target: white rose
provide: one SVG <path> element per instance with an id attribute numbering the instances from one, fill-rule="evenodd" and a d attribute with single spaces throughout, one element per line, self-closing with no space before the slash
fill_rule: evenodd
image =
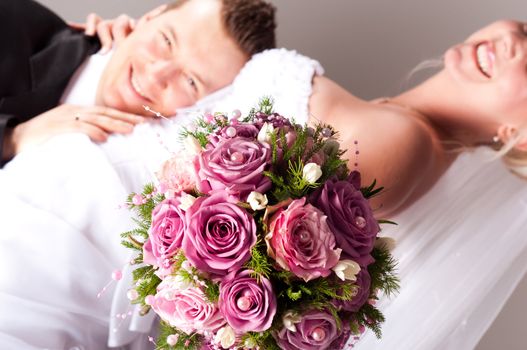
<path id="1" fill-rule="evenodd" d="M 257 138 L 259 142 L 264 143 L 264 142 L 269 143 L 270 143 L 272 133 L 274 132 L 274 128 L 272 124 L 264 123 L 261 129 L 258 134 Z"/>
<path id="2" fill-rule="evenodd" d="M 180 198 L 180 201 L 179 208 L 185 211 L 189 209 L 197 199 L 197 198 L 191 195 L 184 192 L 183 192 Z"/>
<path id="3" fill-rule="evenodd" d="M 217 331 L 215 338 L 215 342 L 221 344 L 222 348 L 227 349 L 234 345 L 235 341 L 235 333 L 233 329 L 229 326 L 225 326 Z"/>
<path id="4" fill-rule="evenodd" d="M 360 272 L 361 268 L 355 261 L 351 260 L 340 260 L 333 268 L 333 270 L 337 276 L 342 280 L 356 281 L 356 275 Z"/>
<path id="5" fill-rule="evenodd" d="M 284 314 L 282 318 L 283 323 L 285 328 L 286 328 L 292 332 L 296 332 L 296 328 L 295 324 L 301 322 L 302 317 L 301 319 L 300 315 L 293 311 L 289 310 L 284 313 Z"/>
<path id="6" fill-rule="evenodd" d="M 374 245 L 375 248 L 386 250 L 390 252 L 393 251 L 396 246 L 396 240 L 390 237 L 378 237 Z"/>
<path id="7" fill-rule="evenodd" d="M 202 148 L 200 143 L 198 139 L 193 136 L 189 134 L 185 139 L 184 142 L 184 146 L 185 150 L 190 154 L 188 155 L 197 155 L 201 153 L 203 149 Z"/>
<path id="8" fill-rule="evenodd" d="M 266 195 L 255 191 L 252 191 L 249 195 L 247 199 L 247 201 L 250 205 L 253 210 L 259 210 L 263 209 L 267 206 L 268 202 Z"/>
<path id="9" fill-rule="evenodd" d="M 310 183 L 315 183 L 322 175 L 322 171 L 319 165 L 315 163 L 308 163 L 304 166 L 303 171 L 303 178 Z"/>

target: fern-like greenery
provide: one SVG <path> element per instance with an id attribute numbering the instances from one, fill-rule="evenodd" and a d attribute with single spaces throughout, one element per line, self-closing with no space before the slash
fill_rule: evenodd
<path id="1" fill-rule="evenodd" d="M 195 333 L 190 336 L 183 332 L 177 329 L 172 327 L 164 321 L 160 321 L 160 331 L 158 339 L 156 346 L 156 350 L 198 350 L 202 347 L 204 339 L 202 335 Z M 167 343 L 167 338 L 172 335 L 176 335 L 178 337 L 175 345 L 171 346 Z"/>
<path id="2" fill-rule="evenodd" d="M 393 296 L 399 289 L 399 279 L 396 273 L 397 262 L 395 260 L 388 250 L 380 248 L 374 248 L 372 252 L 372 256 L 375 260 L 375 262 L 368 266 L 368 271 L 371 277 L 371 290 L 380 290 L 389 297 Z"/>
<path id="3" fill-rule="evenodd" d="M 251 257 L 249 261 L 245 265 L 246 268 L 253 271 L 252 276 L 258 280 L 262 277 L 269 279 L 272 271 L 273 271 L 273 267 L 266 252 L 266 245 L 262 241 L 258 241 L 256 245 L 251 249 Z"/>

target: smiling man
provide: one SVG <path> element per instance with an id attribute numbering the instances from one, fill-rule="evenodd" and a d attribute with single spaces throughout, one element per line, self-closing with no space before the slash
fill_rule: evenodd
<path id="1" fill-rule="evenodd" d="M 0 17 L 5 32 L 11 32 L 20 37 L 0 39 L 3 49 L 0 55 L 0 65 L 8 78 L 0 82 L 0 153 L 4 162 L 27 148 L 41 142 L 58 133 L 83 132 L 96 142 L 104 141 L 111 132 L 128 133 L 142 118 L 137 115 L 145 114 L 143 104 L 166 115 L 173 115 L 178 108 L 190 106 L 203 97 L 229 84 L 253 54 L 275 46 L 275 8 L 264 0 L 183 0 L 153 10 L 140 19 L 134 31 L 117 47 L 99 79 L 94 106 L 86 107 L 66 105 L 57 106 L 69 81 L 86 58 L 97 51 L 100 46 L 98 41 L 76 32 L 53 13 L 32 0 L 1 0 Z"/>
<path id="2" fill-rule="evenodd" d="M 155 110 L 167 115 L 173 115 L 177 108 L 191 105 L 201 98 L 229 84 L 234 78 L 252 54 L 274 46 L 274 38 L 271 26 L 256 33 L 255 27 L 262 15 L 255 11 L 257 6 L 261 8 L 261 1 L 247 1 L 191 0 L 177 3 L 152 19 L 138 24 L 137 28 L 116 51 L 105 71 L 98 88 L 97 100 L 100 104 L 139 114 L 143 112 L 143 105 L 148 105 Z M 255 9 L 247 11 L 252 5 Z M 265 18 L 267 26 L 270 20 Z M 248 17 L 250 11 L 255 12 Z"/>

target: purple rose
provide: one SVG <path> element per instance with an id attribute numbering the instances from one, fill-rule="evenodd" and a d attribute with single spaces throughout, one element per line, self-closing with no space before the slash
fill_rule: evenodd
<path id="1" fill-rule="evenodd" d="M 352 300 L 348 301 L 339 300 L 335 300 L 334 304 L 339 307 L 346 311 L 355 312 L 359 310 L 367 301 L 370 295 L 371 278 L 368 272 L 367 268 L 363 267 L 357 275 L 357 280 L 353 283 L 356 287 L 356 293 Z"/>
<path id="2" fill-rule="evenodd" d="M 210 302 L 205 295 L 200 289 L 196 288 L 179 289 L 179 284 L 174 276 L 169 276 L 164 279 L 157 288 L 157 292 L 151 303 L 152 308 L 164 321 L 188 334 L 196 333 L 212 332 L 223 326 L 225 322 L 217 306 Z"/>
<path id="3" fill-rule="evenodd" d="M 181 245 L 186 228 L 185 221 L 185 212 L 178 206 L 181 204 L 179 196 L 171 199 L 167 199 L 157 205 L 152 212 L 152 224 L 149 232 L 149 236 L 143 247 L 144 262 L 164 269 L 169 269 L 172 263 L 171 259 L 177 252 Z"/>
<path id="4" fill-rule="evenodd" d="M 272 287 L 271 282 L 262 276 L 259 281 L 251 276 L 251 270 L 244 270 L 228 276 L 222 281 L 220 287 L 219 308 L 230 326 L 238 333 L 253 332 L 260 332 L 269 329 L 272 323 L 277 307 L 277 302 Z"/>
<path id="5" fill-rule="evenodd" d="M 277 342 L 281 349 L 288 350 L 316 350 L 333 349 L 332 344 L 341 336 L 342 330 L 338 329 L 334 316 L 330 312 L 316 310 L 312 310 L 305 313 L 300 316 L 300 321 L 294 325 L 295 331 L 284 327 L 280 331 L 274 335 Z"/>
<path id="6" fill-rule="evenodd" d="M 233 137 L 251 139 L 256 140 L 259 130 L 255 125 L 246 123 L 234 123 L 230 125 L 223 128 L 214 134 L 211 134 L 208 139 L 211 144 L 215 146 L 223 140 L 233 138 Z"/>
<path id="7" fill-rule="evenodd" d="M 353 172 L 346 181 L 340 181 L 335 179 L 329 180 L 320 188 L 311 195 L 310 202 L 322 211 L 327 217 L 327 222 L 330 228 L 335 235 L 338 247 L 342 248 L 344 258 L 349 258 L 357 262 L 364 267 L 374 261 L 370 254 L 373 248 L 376 236 L 379 231 L 379 227 L 369 203 L 364 197 L 361 192 L 357 187 L 357 174 Z"/>
<path id="8" fill-rule="evenodd" d="M 199 184 L 199 190 L 205 193 L 215 190 L 227 188 L 229 191 L 237 194 L 241 200 L 245 200 L 250 192 L 254 191 L 264 193 L 271 188 L 271 180 L 263 174 L 270 164 L 271 150 L 269 145 L 261 143 L 252 139 L 248 139 L 241 137 L 222 140 L 215 146 L 209 145 L 206 150 L 199 155 L 198 171 L 198 175 L 201 181 Z"/>
<path id="9" fill-rule="evenodd" d="M 277 113 L 273 113 L 268 115 L 262 112 L 256 112 L 254 123 L 260 130 L 264 123 L 272 124 L 271 125 L 275 128 L 280 128 L 285 126 L 287 127 L 291 126 L 291 123 L 289 119 Z"/>
<path id="10" fill-rule="evenodd" d="M 237 205 L 237 199 L 224 191 L 217 191 L 212 193 L 210 197 L 199 197 L 187 211 L 187 231 L 183 237 L 182 248 L 187 259 L 198 269 L 219 276 L 225 275 L 231 271 L 238 270 L 244 263 L 250 259 L 252 248 L 255 244 L 257 239 L 256 233 L 257 229 L 254 219 L 246 210 Z"/>
<path id="11" fill-rule="evenodd" d="M 265 238 L 268 248 L 268 254 L 275 259 L 280 267 L 291 272 L 306 281 L 321 277 L 327 277 L 332 273 L 332 269 L 339 261 L 341 249 L 337 248 L 334 236 L 326 222 L 326 218 L 321 211 L 309 204 L 305 204 L 306 198 L 293 200 L 286 210 L 282 210 L 273 216 L 269 228 L 269 232 Z"/>

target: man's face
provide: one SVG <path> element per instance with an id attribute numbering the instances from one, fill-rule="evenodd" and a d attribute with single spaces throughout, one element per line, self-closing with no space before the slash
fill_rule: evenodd
<path id="1" fill-rule="evenodd" d="M 145 114 L 144 105 L 167 116 L 174 115 L 178 108 L 190 106 L 203 97 L 231 83 L 248 59 L 223 27 L 221 16 L 221 2 L 217 0 L 192 0 L 139 24 L 135 30 L 116 50 L 104 72 L 97 90 L 97 103 L 136 114 Z"/>

